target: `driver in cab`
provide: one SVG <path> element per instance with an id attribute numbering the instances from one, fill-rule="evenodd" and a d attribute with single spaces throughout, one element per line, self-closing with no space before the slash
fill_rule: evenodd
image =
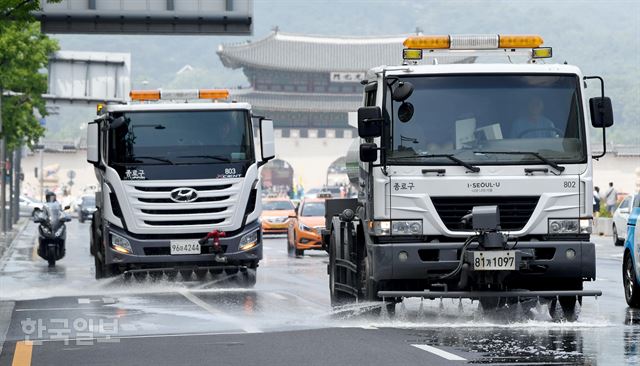
<path id="1" fill-rule="evenodd" d="M 512 138 L 553 138 L 558 137 L 558 130 L 555 124 L 544 115 L 544 103 L 540 97 L 534 97 L 528 102 L 527 114 L 517 119 L 512 126 L 511 133 Z"/>

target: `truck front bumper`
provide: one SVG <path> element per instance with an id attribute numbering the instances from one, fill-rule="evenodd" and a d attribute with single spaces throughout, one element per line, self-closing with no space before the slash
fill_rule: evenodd
<path id="1" fill-rule="evenodd" d="M 463 243 L 409 243 L 369 244 L 369 253 L 372 257 L 373 274 L 375 281 L 396 280 L 415 280 L 432 279 L 452 271 L 458 266 Z M 517 243 L 514 249 L 522 254 L 527 268 L 519 268 L 514 271 L 509 271 L 511 277 L 519 277 L 536 281 L 536 279 L 574 279 L 595 280 L 596 271 L 595 244 L 590 242 L 574 241 L 534 241 L 522 242 Z M 469 246 L 468 251 L 477 250 L 477 243 Z M 569 250 L 574 250 L 575 255 L 567 255 Z M 516 243 L 510 242 L 508 247 L 512 247 Z"/>
<path id="2" fill-rule="evenodd" d="M 113 264 L 131 268 L 165 268 L 191 266 L 206 266 L 223 265 L 228 266 L 239 265 L 253 265 L 262 259 L 262 234 L 259 223 L 256 221 L 246 225 L 244 229 L 239 232 L 234 232 L 231 236 L 220 238 L 220 244 L 224 251 L 225 263 L 216 262 L 216 254 L 210 251 L 208 246 L 202 246 L 201 254 L 175 255 L 170 255 L 170 243 L 171 239 L 184 240 L 184 238 L 172 238 L 170 234 L 160 238 L 145 238 L 134 235 L 114 226 L 109 227 L 109 235 L 104 239 L 110 241 L 106 243 L 106 264 Z M 133 253 L 127 254 L 116 251 L 110 246 L 111 234 L 115 234 L 129 240 Z M 245 251 L 239 249 L 240 242 L 243 237 L 257 231 L 258 233 L 257 244 L 252 248 Z M 207 234 L 203 232 L 200 237 L 191 239 L 196 243 Z"/>

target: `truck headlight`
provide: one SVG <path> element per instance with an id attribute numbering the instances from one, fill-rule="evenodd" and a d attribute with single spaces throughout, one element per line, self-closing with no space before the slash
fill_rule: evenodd
<path id="1" fill-rule="evenodd" d="M 423 232 L 421 220 L 379 220 L 377 221 L 370 221 L 369 225 L 370 227 L 370 231 L 375 235 L 421 235 Z"/>
<path id="2" fill-rule="evenodd" d="M 127 239 L 120 236 L 112 233 L 111 236 L 111 247 L 116 251 L 120 253 L 127 254 L 133 253 L 132 252 L 132 248 L 129 241 Z"/>
<path id="3" fill-rule="evenodd" d="M 575 234 L 580 233 L 580 219 L 549 219 L 548 224 L 548 234 Z"/>
<path id="4" fill-rule="evenodd" d="M 258 231 L 254 231 L 254 232 L 244 235 L 241 239 L 239 245 L 239 250 L 242 251 L 246 251 L 251 249 L 258 245 Z"/>
<path id="5" fill-rule="evenodd" d="M 592 232 L 592 219 L 580 219 L 580 233 L 589 234 L 593 233 Z"/>

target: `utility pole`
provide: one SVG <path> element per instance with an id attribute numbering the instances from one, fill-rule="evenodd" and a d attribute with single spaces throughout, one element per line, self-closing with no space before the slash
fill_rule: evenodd
<path id="1" fill-rule="evenodd" d="M 0 206 L 1 220 L 0 229 L 2 233 L 6 233 L 6 190 L 5 167 L 5 142 L 3 134 L 2 136 L 3 131 L 2 108 L 2 102 L 3 90 L 0 85 L 0 163 L 0 174 L 1 178 L 0 185 Z"/>
<path id="2" fill-rule="evenodd" d="M 9 166 L 7 170 L 8 176 L 4 176 L 6 180 L 8 177 L 9 187 L 9 205 L 7 214 L 6 219 L 6 226 L 9 231 L 12 230 L 12 225 L 14 209 L 13 184 L 13 167 L 14 163 L 13 158 L 13 151 L 7 151 L 7 158 Z"/>
<path id="3" fill-rule="evenodd" d="M 43 179 L 44 175 L 43 166 L 43 156 L 44 146 L 41 146 L 39 152 L 40 161 L 39 164 L 39 181 L 40 201 L 44 203 L 44 192 Z"/>
<path id="4" fill-rule="evenodd" d="M 18 222 L 20 215 L 20 207 L 19 207 L 21 187 L 21 176 L 22 178 L 21 170 L 22 172 L 21 163 L 21 157 L 23 149 L 22 145 L 14 151 L 13 177 L 14 184 L 13 185 L 14 190 L 13 197 L 14 197 L 13 204 L 13 220 L 14 224 Z"/>

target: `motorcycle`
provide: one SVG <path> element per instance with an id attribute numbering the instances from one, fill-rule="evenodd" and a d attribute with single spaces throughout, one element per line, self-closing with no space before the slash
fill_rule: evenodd
<path id="1" fill-rule="evenodd" d="M 40 257 L 48 261 L 49 267 L 54 267 L 56 261 L 62 259 L 65 255 L 66 227 L 65 223 L 71 221 L 71 217 L 63 211 L 67 210 L 71 207 L 67 206 L 63 210 L 62 206 L 57 202 L 51 203 L 45 203 L 43 210 L 36 215 L 33 221 L 39 224 L 38 248 L 37 252 Z"/>

